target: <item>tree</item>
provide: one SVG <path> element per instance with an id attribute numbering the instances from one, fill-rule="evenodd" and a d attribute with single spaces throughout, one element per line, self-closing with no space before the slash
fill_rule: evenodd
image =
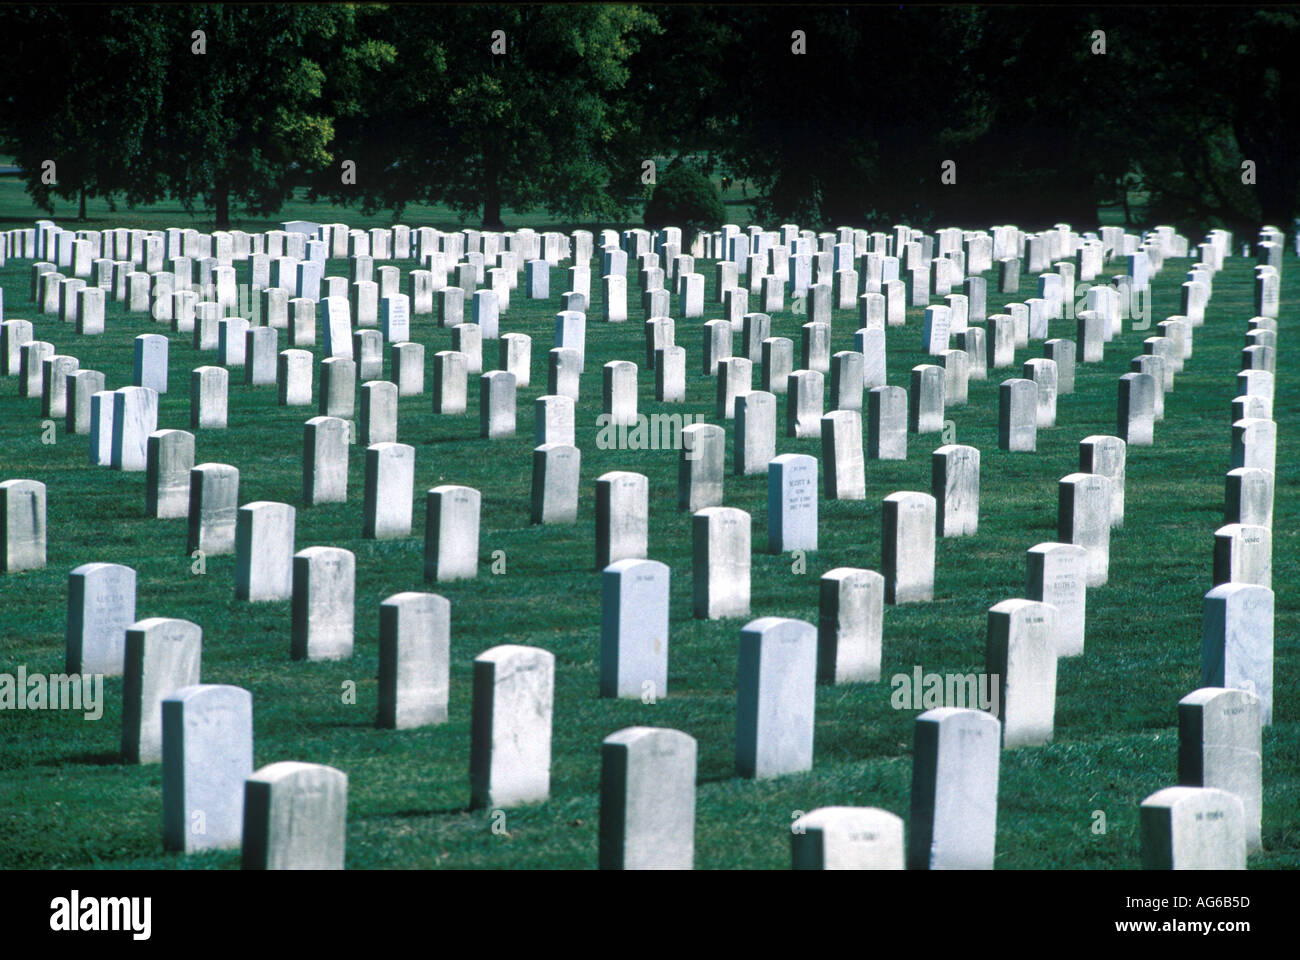
<path id="1" fill-rule="evenodd" d="M 368 82 L 368 110 L 339 120 L 339 154 L 356 160 L 358 173 L 355 187 L 322 175 L 314 179 L 313 194 L 345 202 L 359 201 L 368 212 L 387 206 L 398 213 L 407 202 L 447 203 L 465 218 L 481 209 L 483 226 L 500 228 L 502 207 L 543 207 L 557 215 L 596 220 L 628 211 L 630 195 L 639 188 L 640 160 L 634 108 L 621 96 L 629 81 L 628 62 L 644 36 L 656 30 L 654 18 L 636 6 L 465 6 L 445 7 L 393 6 L 375 30 L 397 52 L 393 62 Z"/>
<path id="2" fill-rule="evenodd" d="M 329 166 L 334 120 L 321 99 L 326 65 L 355 54 L 342 46 L 354 38 L 355 8 L 342 5 L 274 5 L 247 7 L 221 6 L 165 8 L 170 19 L 172 64 L 164 94 L 162 126 L 157 149 L 167 177 L 169 192 L 188 205 L 199 199 L 214 209 L 217 227 L 229 227 L 233 203 L 256 215 L 276 212 L 310 170 Z M 372 46 L 363 55 L 381 61 L 384 51 Z"/>
<path id="3" fill-rule="evenodd" d="M 163 183 L 146 147 L 151 127 L 158 121 L 166 69 L 166 51 L 159 8 L 81 7 L 0 7 L 0 30 L 6 38 L 6 55 L 0 59 L 0 88 L 8 93 L 0 99 L 0 140 L 15 158 L 33 202 L 53 213 L 54 198 L 79 199 L 79 219 L 86 220 L 86 198 L 124 194 L 128 203 L 154 202 L 163 195 Z M 46 161 L 53 162 L 54 183 L 46 176 Z"/>

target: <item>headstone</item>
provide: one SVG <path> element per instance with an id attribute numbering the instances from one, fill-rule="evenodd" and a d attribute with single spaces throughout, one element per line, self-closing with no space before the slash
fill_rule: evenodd
<path id="1" fill-rule="evenodd" d="M 885 580 L 885 602 L 892 604 L 927 602 L 933 600 L 935 563 L 936 502 L 934 497 L 924 493 L 903 491 L 884 497 L 882 521 L 882 570 Z"/>
<path id="2" fill-rule="evenodd" d="M 165 849 L 190 853 L 211 850 L 240 848 L 242 838 L 245 782 L 253 770 L 253 718 L 252 695 L 245 689 L 230 685 L 196 684 L 175 689 L 161 701 L 163 836 Z"/>
<path id="3" fill-rule="evenodd" d="M 822 459 L 824 466 L 824 494 L 827 500 L 865 500 L 865 464 L 863 454 L 861 416 L 856 410 L 838 410 L 821 418 Z"/>
<path id="4" fill-rule="evenodd" d="M 348 467 L 350 428 L 348 422 L 336 417 L 318 416 L 305 421 L 303 445 L 303 500 L 309 506 L 327 503 L 342 503 L 347 501 Z"/>
<path id="5" fill-rule="evenodd" d="M 799 620 L 767 616 L 750 622 L 741 630 L 737 686 L 736 773 L 743 778 L 764 779 L 812 769 L 817 659 L 817 633 L 811 624 Z"/>
<path id="6" fill-rule="evenodd" d="M 1271 529 L 1272 524 L 1274 493 L 1274 475 L 1269 471 L 1255 466 L 1231 469 L 1226 476 L 1225 514 L 1224 523 L 1229 524 L 1249 524 Z"/>
<path id="7" fill-rule="evenodd" d="M 642 870 L 646 869 L 683 870 L 693 867 L 697 747 L 695 739 L 677 730 L 647 727 L 628 727 L 609 736 L 602 743 L 601 799 L 599 839 L 599 864 L 602 869 Z"/>
<path id="8" fill-rule="evenodd" d="M 1050 339 L 1044 342 L 1044 357 L 1056 363 L 1056 396 L 1071 395 L 1074 391 L 1075 353 L 1075 345 L 1074 341 L 1062 339 Z"/>
<path id="9" fill-rule="evenodd" d="M 669 622 L 669 567 L 657 561 L 640 559 L 624 559 L 611 564 L 602 572 L 602 594 L 600 696 L 612 698 L 639 698 L 648 703 L 667 694 Z"/>
<path id="10" fill-rule="evenodd" d="M 749 475 L 767 473 L 768 463 L 776 454 L 776 398 L 774 394 L 760 390 L 747 393 L 736 398 L 735 405 L 736 428 L 734 446 L 734 472 L 738 475 Z"/>
<path id="11" fill-rule="evenodd" d="M 657 349 L 654 366 L 655 370 L 655 399 L 660 402 L 684 402 L 686 393 L 685 382 L 686 352 L 684 347 L 674 345 Z M 577 377 L 576 372 L 573 376 L 572 392 L 576 398 L 577 390 Z"/>
<path id="12" fill-rule="evenodd" d="M 1239 797 L 1224 790 L 1176 785 L 1160 790 L 1143 800 L 1140 809 L 1141 857 L 1143 870 L 1245 870 L 1247 847 L 1244 807 Z"/>
<path id="13" fill-rule="evenodd" d="M 190 386 L 190 424 L 192 429 L 226 429 L 228 403 L 227 398 L 229 374 L 225 368 L 214 366 L 201 366 L 191 371 Z"/>
<path id="14" fill-rule="evenodd" d="M 1108 579 L 1109 549 L 1111 522 L 1112 484 L 1110 479 L 1103 475 L 1079 472 L 1064 476 L 1058 483 L 1058 541 L 1084 547 L 1087 552 L 1086 583 L 1088 587 L 1105 585 Z"/>
<path id="15" fill-rule="evenodd" d="M 994 864 L 1001 730 L 997 718 L 976 709 L 944 707 L 920 713 L 915 722 L 907 865 L 910 870 L 960 869 L 971 870 L 991 870 Z"/>
<path id="16" fill-rule="evenodd" d="M 356 361 L 340 357 L 327 357 L 320 363 L 320 392 L 318 404 L 318 411 L 321 416 L 349 419 L 355 415 L 356 376 Z"/>
<path id="17" fill-rule="evenodd" d="M 1207 687 L 1192 692 L 1179 701 L 1179 734 L 1178 779 L 1181 786 L 1214 788 L 1236 795 L 1242 802 L 1248 854 L 1261 850 L 1262 790 L 1262 756 L 1260 699 L 1253 694 L 1242 690 Z"/>
<path id="18" fill-rule="evenodd" d="M 902 819 L 895 814 L 876 808 L 839 806 L 819 808 L 799 817 L 791 826 L 792 870 L 904 870 L 904 832 Z"/>
<path id="19" fill-rule="evenodd" d="M 477 574 L 480 525 L 481 495 L 478 490 L 466 486 L 442 485 L 428 490 L 426 501 L 426 525 L 424 559 L 424 580 L 442 582 L 475 578 Z"/>
<path id="20" fill-rule="evenodd" d="M 342 870 L 345 858 L 348 779 L 345 773 L 330 766 L 289 761 L 270 764 L 258 770 L 245 781 L 242 865 L 244 869 L 289 870 Z"/>
<path id="21" fill-rule="evenodd" d="M 932 492 L 936 505 L 936 534 L 940 537 L 974 536 L 978 529 L 980 482 L 980 451 L 971 445 L 947 444 L 936 449 L 932 455 Z"/>
<path id="22" fill-rule="evenodd" d="M 66 408 L 65 419 L 65 428 L 70 435 L 85 435 L 90 432 L 91 410 L 91 399 L 94 394 L 103 391 L 105 386 L 105 373 L 98 371 L 77 369 L 65 375 Z"/>
<path id="23" fill-rule="evenodd" d="M 483 374 L 482 353 L 482 340 L 480 328 L 473 324 L 463 323 L 452 328 L 452 350 L 459 352 L 465 357 L 467 374 Z"/>
<path id="24" fill-rule="evenodd" d="M 545 800 L 549 797 L 555 661 L 553 653 L 534 647 L 508 644 L 494 647 L 474 658 L 471 746 L 471 807 L 485 809 L 506 808 Z"/>
<path id="25" fill-rule="evenodd" d="M 295 349 L 280 351 L 277 363 L 277 403 L 281 406 L 309 406 L 312 401 L 312 371 L 313 355 L 309 350 Z"/>
<path id="26" fill-rule="evenodd" d="M 1230 462 L 1231 468 L 1246 467 L 1258 467 L 1275 473 L 1276 461 L 1276 422 L 1271 420 L 1247 419 L 1234 422 L 1232 426 L 1232 444 Z"/>
<path id="27" fill-rule="evenodd" d="M 1080 440 L 1079 472 L 1086 474 L 1100 474 L 1111 481 L 1111 527 L 1116 528 L 1123 526 L 1125 501 L 1126 455 L 1127 446 L 1124 441 L 1117 437 L 1094 435 Z"/>
<path id="28" fill-rule="evenodd" d="M 291 505 L 260 500 L 238 508 L 236 531 L 236 597 L 251 601 L 271 601 L 292 599 L 293 593 L 293 564 L 296 512 Z"/>
<path id="29" fill-rule="evenodd" d="M 817 458 L 802 454 L 784 454 L 770 459 L 767 467 L 768 477 L 768 550 L 773 553 L 783 553 L 793 551 L 816 551 L 818 543 Z"/>
<path id="30" fill-rule="evenodd" d="M 480 436 L 487 438 L 513 437 L 516 429 L 516 382 L 513 374 L 503 370 L 496 370 L 484 374 L 480 377 L 479 406 Z"/>
<path id="31" fill-rule="evenodd" d="M 354 640 L 355 555 L 346 549 L 314 545 L 292 555 L 292 632 L 291 655 L 294 660 L 346 660 L 352 657 Z"/>
<path id="32" fill-rule="evenodd" d="M 358 442 L 367 447 L 380 443 L 397 442 L 398 391 L 396 384 L 386 381 L 377 380 L 362 384 Z"/>
<path id="33" fill-rule="evenodd" d="M 1036 422 L 1037 429 L 1055 427 L 1058 387 L 1058 369 L 1055 361 L 1045 358 L 1031 358 L 1023 363 L 1023 379 L 1031 380 L 1037 385 Z"/>
<path id="34" fill-rule="evenodd" d="M 906 451 L 908 424 L 908 392 L 900 386 L 882 386 L 870 390 L 868 394 L 868 435 L 867 455 L 869 459 L 902 460 L 906 458 Z"/>
<path id="35" fill-rule="evenodd" d="M 1038 415 L 1038 386 L 1033 380 L 1012 378 L 1001 382 L 999 391 L 998 449 L 1015 452 L 1034 452 L 1036 448 L 1036 438 Z"/>
<path id="36" fill-rule="evenodd" d="M 787 383 L 786 436 L 798 438 L 820 437 L 820 423 L 823 412 L 823 374 L 815 370 L 799 370 L 790 374 Z"/>
<path id="37" fill-rule="evenodd" d="M 882 629 L 885 582 L 883 575 L 871 570 L 840 567 L 829 571 L 820 578 L 818 646 L 818 680 L 831 684 L 879 681 L 881 672 Z"/>
<path id="38" fill-rule="evenodd" d="M 194 465 L 195 438 L 190 432 L 179 430 L 163 430 L 152 433 L 147 439 L 146 490 L 146 512 L 149 516 L 161 519 L 183 518 L 188 516 L 190 472 Z"/>
<path id="39" fill-rule="evenodd" d="M 908 428 L 911 433 L 924 434 L 943 431 L 945 406 L 945 372 L 943 367 L 931 364 L 924 364 L 912 367 L 908 408 L 909 418 Z"/>
<path id="40" fill-rule="evenodd" d="M 751 516 L 746 512 L 735 508 L 713 506 L 694 512 L 692 519 L 693 543 L 693 597 L 694 615 L 701 620 L 748 616 L 750 604 Z"/>
<path id="41" fill-rule="evenodd" d="M 467 393 L 468 363 L 465 354 L 455 351 L 439 351 L 434 356 L 434 384 L 432 396 L 433 413 L 446 415 L 466 413 L 467 405 Z"/>
<path id="42" fill-rule="evenodd" d="M 138 387 L 146 387 L 154 390 L 161 395 L 167 393 L 168 369 L 168 340 L 165 336 L 154 334 L 141 334 L 134 339 L 133 370 L 133 384 Z"/>
<path id="43" fill-rule="evenodd" d="M 66 668 L 69 674 L 102 674 L 108 676 L 120 676 L 124 673 L 126 631 L 136 620 L 136 572 L 132 568 L 118 564 L 97 562 L 80 565 L 69 574 L 66 631 Z"/>
<path id="44" fill-rule="evenodd" d="M 430 593 L 407 591 L 390 596 L 380 604 L 378 702 L 378 727 L 388 729 L 410 729 L 444 723 L 447 719 L 450 683 L 450 602 L 443 597 Z"/>
<path id="45" fill-rule="evenodd" d="M 1026 599 L 1009 599 L 990 607 L 988 616 L 987 669 L 989 677 L 999 677 L 998 717 L 1002 722 L 1003 747 L 1034 746 L 1050 742 L 1053 734 L 1056 693 L 1058 647 L 1058 611 L 1052 604 Z"/>
<path id="46" fill-rule="evenodd" d="M 1272 539 L 1270 530 L 1266 527 L 1233 523 L 1216 529 L 1213 564 L 1213 581 L 1216 586 L 1225 583 L 1251 583 L 1272 588 Z"/>
<path id="47" fill-rule="evenodd" d="M 577 521 L 581 458 L 580 450 L 571 443 L 543 441 L 533 451 L 531 522 L 535 524 L 560 523 L 572 523 Z"/>
<path id="48" fill-rule="evenodd" d="M 186 620 L 156 617 L 137 621 L 127 628 L 125 638 L 122 751 L 125 761 L 130 764 L 159 763 L 162 759 L 163 722 L 161 704 L 164 699 L 180 689 L 200 682 L 201 644 L 202 631 L 199 626 Z"/>
<path id="49" fill-rule="evenodd" d="M 1129 372 L 1119 378 L 1117 433 L 1130 446 L 1150 446 L 1153 442 L 1155 393 L 1155 381 L 1153 375 Z"/>
<path id="50" fill-rule="evenodd" d="M 1086 608 L 1087 553 L 1084 547 L 1065 543 L 1041 543 L 1027 550 L 1026 599 L 1049 604 L 1057 609 L 1056 655 L 1062 657 L 1079 656 L 1084 652 Z"/>
<path id="51" fill-rule="evenodd" d="M 415 447 L 394 442 L 378 442 L 366 449 L 362 536 L 366 539 L 400 539 L 410 536 L 412 528 L 415 454 Z"/>
<path id="52" fill-rule="evenodd" d="M 698 423 L 682 428 L 678 475 L 678 509 L 693 513 L 708 507 L 721 505 L 723 500 L 724 462 L 726 437 L 724 428 L 715 424 Z"/>
<path id="53" fill-rule="evenodd" d="M 158 394 L 152 388 L 132 386 L 121 388 L 114 392 L 112 430 L 112 468 L 125 471 L 144 471 L 147 466 L 147 453 L 148 437 L 157 430 Z"/>
<path id="54" fill-rule="evenodd" d="M 204 463 L 195 466 L 190 473 L 187 543 L 187 553 L 201 552 L 208 557 L 235 553 L 239 479 L 239 470 L 233 466 L 215 463 Z"/>
<path id="55" fill-rule="evenodd" d="M 575 445 L 575 403 L 571 398 L 558 395 L 549 395 L 536 398 L 534 402 L 535 444 L 539 446 L 550 443 Z"/>

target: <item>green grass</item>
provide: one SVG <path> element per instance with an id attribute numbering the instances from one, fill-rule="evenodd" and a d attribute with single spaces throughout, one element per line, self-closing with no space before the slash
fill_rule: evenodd
<path id="1" fill-rule="evenodd" d="M 546 355 L 564 282 L 555 273 L 549 302 L 528 302 L 517 289 L 500 328 L 533 336 L 532 386 L 520 390 L 517 437 L 489 442 L 478 437 L 475 377 L 467 416 L 433 416 L 428 395 L 400 400 L 399 439 L 416 447 L 415 537 L 381 544 L 360 539 L 364 451 L 352 448 L 349 503 L 308 508 L 300 503 L 302 425 L 316 410 L 277 407 L 275 388 L 248 388 L 232 376 L 228 431 L 197 431 L 197 460 L 232 463 L 241 470 L 240 501 L 280 500 L 297 506 L 297 548 L 326 543 L 357 552 L 356 652 L 348 663 L 290 662 L 290 604 L 235 601 L 233 556 L 209 558 L 205 576 L 192 575 L 183 522 L 146 519 L 142 476 L 89 466 L 86 437 L 59 433 L 56 445 L 42 445 L 38 399 L 18 399 L 16 378 L 0 378 L 0 478 L 32 477 L 48 484 L 48 568 L 0 578 L 0 670 L 63 672 L 67 572 L 86 561 L 126 562 L 138 571 L 138 615 L 190 618 L 204 629 L 203 682 L 243 685 L 254 693 L 256 765 L 291 759 L 336 765 L 349 775 L 348 867 L 590 868 L 596 864 L 600 740 L 623 727 L 642 724 L 679 728 L 699 740 L 696 866 L 703 868 L 787 868 L 790 824 L 799 811 L 840 804 L 880 806 L 907 818 L 914 711 L 890 708 L 888 678 L 895 673 L 983 671 L 987 608 L 1024 592 L 1025 549 L 1055 537 L 1057 480 L 1077 469 L 1080 438 L 1115 431 L 1116 382 L 1152 330 L 1127 330 L 1107 346 L 1105 362 L 1078 367 L 1075 394 L 1059 398 L 1057 427 L 1039 432 L 1037 454 L 997 450 L 997 384 L 1042 347 L 1018 351 L 1016 367 L 971 384 L 969 405 L 949 410 L 958 440 L 983 451 L 982 502 L 978 536 L 938 542 L 935 602 L 885 610 L 884 683 L 818 687 L 814 770 L 757 784 L 733 776 L 738 620 L 703 622 L 691 618 L 690 516 L 676 510 L 676 452 L 599 450 L 595 444 L 603 362 L 627 358 L 645 366 L 639 288 L 634 270 L 629 279 L 630 323 L 606 326 L 591 309 L 577 433 L 583 454 L 580 520 L 572 526 L 530 527 L 528 515 L 534 398 L 546 392 Z M 1252 313 L 1251 265 L 1235 257 L 1218 276 L 1207 318 L 1150 447 L 1130 450 L 1125 524 L 1112 538 L 1109 585 L 1089 591 L 1086 654 L 1060 663 L 1055 742 L 1001 754 L 997 867 L 1137 869 L 1139 804 L 1146 795 L 1176 782 L 1177 700 L 1200 684 L 1200 618 L 1229 465 L 1229 414 L 1246 322 Z M 167 855 L 161 845 L 161 769 L 120 764 L 121 679 L 106 682 L 107 710 L 98 723 L 56 712 L 0 715 L 0 867 L 235 868 L 238 854 Z M 650 477 L 650 555 L 673 569 L 669 693 L 652 705 L 598 699 L 599 573 L 594 568 L 594 479 L 614 468 L 641 471 Z M 467 811 L 471 663 L 476 655 L 499 642 L 535 645 L 554 652 L 557 666 L 551 800 L 507 812 L 508 835 L 494 834 L 489 813 Z M 910 436 L 906 462 L 868 462 L 866 501 L 820 503 L 820 548 L 800 575 L 787 557 L 765 554 L 766 478 L 726 476 L 726 503 L 753 514 L 753 614 L 817 619 L 818 576 L 836 566 L 880 567 L 881 498 L 896 490 L 930 490 L 930 455 L 940 438 Z M 1264 852 L 1250 859 L 1255 868 L 1300 867 L 1300 650 L 1297 646 L 1295 469 L 1285 455 L 1278 460 L 1273 579 L 1277 591 L 1275 724 L 1264 731 Z M 452 700 L 447 724 L 403 733 L 375 729 L 378 604 L 393 592 L 433 589 L 452 603 Z M 33 319 L 37 336 L 107 374 L 110 390 L 130 383 L 132 337 L 168 329 L 111 304 L 106 335 L 85 339 L 27 302 L 30 261 L 11 261 L 1 272 L 7 316 Z M 422 581 L 424 490 L 442 483 L 468 484 L 484 493 L 478 579 L 434 587 Z M 714 381 L 699 375 L 699 323 L 678 320 L 677 342 L 688 348 L 688 403 L 657 404 L 650 371 L 640 370 L 640 410 L 714 415 Z M 188 428 L 188 371 L 216 359 L 173 333 L 169 392 L 162 399 L 158 426 Z M 889 330 L 889 382 L 904 385 L 920 354 L 919 310 L 909 310 L 907 327 Z M 1189 261 L 1170 261 L 1155 283 L 1153 323 L 1178 311 L 1178 284 Z M 1275 408 L 1285 452 L 1298 417 L 1294 380 L 1282 366 Z M 450 348 L 450 331 L 418 317 L 412 335 L 431 352 Z M 851 349 L 856 314 L 836 311 L 832 349 Z M 780 403 L 777 451 L 820 454 L 820 441 L 787 439 Z M 1300 266 L 1287 259 L 1282 302 L 1300 298 Z M 797 338 L 801 317 L 775 314 L 772 334 Z M 990 313 L 1030 288 L 1025 275 L 1018 295 L 989 294 Z M 1053 321 L 1050 335 L 1073 337 L 1073 321 Z M 496 550 L 505 551 L 505 574 L 490 572 Z M 714 302 L 712 265 L 703 264 L 709 304 Z M 356 681 L 356 704 L 342 702 L 345 682 Z M 1106 833 L 1092 833 L 1096 810 L 1106 813 Z M 334 210 L 327 219 L 369 222 Z"/>

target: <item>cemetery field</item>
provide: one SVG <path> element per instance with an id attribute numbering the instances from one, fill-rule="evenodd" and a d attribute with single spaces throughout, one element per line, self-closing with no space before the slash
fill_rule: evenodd
<path id="1" fill-rule="evenodd" d="M 937 540 L 934 602 L 885 607 L 881 682 L 817 687 L 814 770 L 761 782 L 734 776 L 738 634 L 748 619 L 705 621 L 692 618 L 692 515 L 677 508 L 678 450 L 603 449 L 598 441 L 602 364 L 615 359 L 637 362 L 639 412 L 689 414 L 717 424 L 716 380 L 701 373 L 702 322 L 721 316 L 712 261 L 703 261 L 705 318 L 676 320 L 676 343 L 687 348 L 687 402 L 658 404 L 646 355 L 638 272 L 628 270 L 628 323 L 601 323 L 599 275 L 593 280 L 575 441 L 583 453 L 578 521 L 574 525 L 529 525 L 535 398 L 547 394 L 547 363 L 568 262 L 552 272 L 550 299 L 528 301 L 522 274 L 499 328 L 532 336 L 531 384 L 520 388 L 514 438 L 479 438 L 478 376 L 470 375 L 467 414 L 432 414 L 433 353 L 451 348 L 452 334 L 429 315 L 412 317 L 410 338 L 426 346 L 425 393 L 399 399 L 398 440 L 416 448 L 413 537 L 389 542 L 361 538 L 365 448 L 351 447 L 348 503 L 306 507 L 302 497 L 303 424 L 318 408 L 278 406 L 276 387 L 245 387 L 241 369 L 231 370 L 228 430 L 196 429 L 195 460 L 239 467 L 239 502 L 281 501 L 297 508 L 296 546 L 333 545 L 356 553 L 356 651 L 348 662 L 290 661 L 290 602 L 250 603 L 235 599 L 235 556 L 209 556 L 201 573 L 186 551 L 186 521 L 146 517 L 144 476 L 91 465 L 87 437 L 43 427 L 39 398 L 20 398 L 17 377 L 0 377 L 0 479 L 33 478 L 48 485 L 48 559 L 45 569 L 0 576 L 0 672 L 62 673 L 69 570 L 93 560 L 125 564 L 137 570 L 137 617 L 182 617 L 203 627 L 202 682 L 240 685 L 253 693 L 255 767 L 289 759 L 335 766 L 348 775 L 348 868 L 595 868 L 597 861 L 602 738 L 629 725 L 673 727 L 699 742 L 696 868 L 788 869 L 792 819 L 830 805 L 879 806 L 908 820 L 915 708 L 891 706 L 893 675 L 984 673 L 988 608 L 1025 593 L 1026 549 L 1056 538 L 1058 479 L 1079 469 L 1079 440 L 1116 431 L 1117 382 L 1162 319 L 1180 312 L 1179 285 L 1191 260 L 1169 259 L 1155 279 L 1148 329 L 1125 323 L 1099 363 L 1077 364 L 1074 393 L 1058 398 L 1056 426 L 1039 429 L 1034 454 L 998 450 L 998 385 L 1043 351 L 1039 341 L 1016 351 L 1015 365 L 970 383 L 968 404 L 947 408 L 945 434 L 909 435 L 906 461 L 867 460 L 865 501 L 819 501 L 819 549 L 803 558 L 767 553 L 767 475 L 732 475 L 734 424 L 727 424 L 725 503 L 752 515 L 752 615 L 818 620 L 819 576 L 837 566 L 881 569 L 882 499 L 895 491 L 931 491 L 931 452 L 945 442 L 975 445 L 981 452 L 979 533 Z M 996 865 L 1000 869 L 1138 869 L 1138 803 L 1177 780 L 1178 700 L 1201 685 L 1201 623 L 1229 466 L 1231 405 L 1253 298 L 1253 259 L 1231 256 L 1214 278 L 1213 295 L 1149 447 L 1128 447 L 1124 526 L 1111 534 L 1109 584 L 1088 590 L 1085 654 L 1059 661 L 1054 742 L 1001 752 Z M 184 856 L 162 852 L 162 766 L 121 763 L 122 678 L 107 678 L 101 719 L 65 710 L 0 714 L 0 868 L 238 869 L 239 851 Z M 649 477 L 649 556 L 672 568 L 668 690 L 652 703 L 598 698 L 601 577 L 595 561 L 595 479 L 615 469 Z M 1277 458 L 1272 574 L 1276 600 L 1273 724 L 1263 730 L 1263 850 L 1249 859 L 1253 869 L 1300 868 L 1300 629 L 1297 472 L 1286 453 L 1300 421 L 1297 379 L 1279 362 L 1273 411 L 1284 452 Z M 505 643 L 542 647 L 556 656 L 550 801 L 504 812 L 468 810 L 472 659 Z M 376 729 L 379 603 L 407 590 L 432 590 L 451 601 L 451 700 L 446 724 L 402 731 Z M 134 336 L 162 332 L 170 337 L 169 390 L 161 399 L 157 427 L 189 429 L 189 371 L 217 360 L 181 334 L 108 298 L 106 334 L 86 337 L 30 302 L 31 260 L 11 260 L 0 271 L 5 319 L 29 318 L 38 338 L 106 374 L 108 390 L 131 384 Z M 483 494 L 477 578 L 430 585 L 423 578 L 425 491 L 441 484 L 469 485 Z M 922 355 L 921 308 L 908 308 L 906 326 L 888 328 L 888 382 L 906 387 Z M 1288 255 L 1282 275 L 1282 342 L 1300 296 L 1300 264 Z M 785 397 L 777 398 L 777 453 L 822 454 L 821 440 L 787 438 Z M 852 349 L 858 311 L 834 310 L 831 352 Z M 1022 273 L 1019 293 L 998 294 L 996 273 L 989 275 L 988 313 L 1033 294 L 1037 277 Z M 799 341 L 801 324 L 788 299 L 770 333 Z M 1076 338 L 1075 320 L 1051 320 L 1048 337 Z M 484 341 L 484 369 L 497 368 L 496 341 Z M 348 261 L 334 259 L 324 275 L 348 276 Z M 248 262 L 235 262 L 239 283 L 249 282 Z M 19 188 L 0 181 L 0 204 Z M 125 215 L 115 223 L 159 228 Z"/>

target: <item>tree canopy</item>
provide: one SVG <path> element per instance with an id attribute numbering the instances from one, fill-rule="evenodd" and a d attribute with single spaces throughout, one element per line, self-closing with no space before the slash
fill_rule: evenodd
<path id="1" fill-rule="evenodd" d="M 724 172 L 753 182 L 757 216 L 815 226 L 1007 220 L 1033 228 L 1064 218 L 1093 221 L 1099 205 L 1141 203 L 1149 217 L 1190 229 L 1291 221 L 1300 206 L 1300 127 L 1288 120 L 1300 93 L 1300 72 L 1288 55 L 1300 38 L 1300 15 L 1289 9 L 962 7 L 731 7 L 635 5 L 341 5 L 0 7 L 7 51 L 0 63 L 0 150 L 13 155 L 36 204 L 96 196 L 137 205 L 167 196 L 212 210 L 222 226 L 235 209 L 262 215 L 277 211 L 293 191 L 399 216 L 409 202 L 438 203 L 497 227 L 504 208 L 539 209 L 574 220 L 603 223 L 642 217 L 643 164 L 687 157 L 706 174 Z"/>

